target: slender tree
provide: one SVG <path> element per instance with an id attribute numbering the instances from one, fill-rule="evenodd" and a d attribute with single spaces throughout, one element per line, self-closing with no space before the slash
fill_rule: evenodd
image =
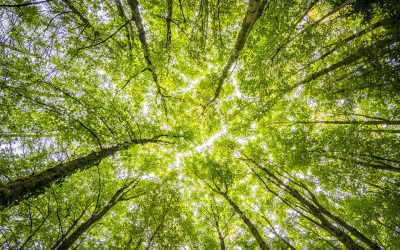
<path id="1" fill-rule="evenodd" d="M 89 218 L 78 227 L 68 236 L 63 239 L 57 246 L 53 246 L 53 249 L 68 249 L 86 232 L 96 223 L 102 219 L 115 205 L 122 201 L 127 200 L 134 199 L 144 194 L 131 195 L 127 195 L 139 184 L 140 177 L 130 181 L 115 192 L 115 193 L 112 197 L 103 208 L 99 209 L 93 213 Z"/>

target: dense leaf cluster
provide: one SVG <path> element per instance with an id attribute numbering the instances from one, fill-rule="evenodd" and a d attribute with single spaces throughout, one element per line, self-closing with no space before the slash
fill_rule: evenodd
<path id="1" fill-rule="evenodd" d="M 4 0 L 0 5 L 0 249 L 376 249 L 396 249 L 400 244 L 400 28 L 400 5 L 399 1 L 317 0 L 161 0 L 150 1 L 126 0 L 101 1 L 85 0 L 38 0 L 34 1 Z"/>

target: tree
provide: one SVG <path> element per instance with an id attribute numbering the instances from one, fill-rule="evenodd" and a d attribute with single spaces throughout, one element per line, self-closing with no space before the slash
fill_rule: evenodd
<path id="1" fill-rule="evenodd" d="M 400 191 L 400 111 L 399 27 L 400 7 L 399 1 L 289 0 L 252 0 L 246 1 L 222 0 L 164 0 L 160 1 L 116 0 L 107 2 L 76 0 L 17 1 L 6 0 L 0 6 L 0 247 L 6 249 L 276 249 L 391 249 L 400 245 Z"/>
<path id="2" fill-rule="evenodd" d="M 23 178 L 18 179 L 1 186 L 0 190 L 2 199 L 0 203 L 4 206 L 10 205 L 14 202 L 27 197 L 27 196 L 31 197 L 37 195 L 45 188 L 57 181 L 79 170 L 84 170 L 100 163 L 102 159 L 114 154 L 119 151 L 125 149 L 134 144 L 158 143 L 164 141 L 153 138 L 154 139 L 141 139 L 126 143 L 125 145 L 119 145 L 104 149 L 98 152 L 93 152 L 86 156 L 64 163 L 58 165 L 47 169 L 38 174 L 36 174 Z"/>
<path id="3" fill-rule="evenodd" d="M 96 209 L 90 216 L 87 221 L 84 222 L 78 227 L 67 237 L 68 233 L 62 237 L 60 241 L 56 243 L 53 247 L 55 249 L 69 249 L 78 239 L 80 237 L 85 233 L 95 224 L 99 221 L 119 202 L 136 198 L 142 194 L 131 196 L 127 194 L 138 185 L 138 180 L 135 179 L 124 185 L 119 189 L 115 193 L 112 197 L 103 208 L 99 209 L 97 206 Z M 70 227 L 71 230 L 74 227 Z"/>

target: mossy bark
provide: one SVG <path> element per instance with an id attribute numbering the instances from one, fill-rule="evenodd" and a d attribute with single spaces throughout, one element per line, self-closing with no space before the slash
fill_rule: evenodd
<path id="1" fill-rule="evenodd" d="M 122 148 L 119 146 L 115 146 L 104 149 L 97 152 L 93 152 L 87 155 L 68 162 L 59 164 L 53 167 L 47 169 L 37 174 L 34 174 L 27 177 L 20 178 L 5 184 L 0 184 L 0 208 L 10 206 L 20 200 L 26 199 L 32 196 L 35 196 L 43 192 L 45 188 L 49 186 L 53 183 L 80 170 L 84 170 L 100 163 L 102 159 L 114 154 Z"/>
<path id="2" fill-rule="evenodd" d="M 142 144 L 164 142 L 155 138 L 151 139 L 140 139 L 130 142 L 103 149 L 97 152 L 93 152 L 87 155 L 68 162 L 62 163 L 47 169 L 37 174 L 33 174 L 27 177 L 23 177 L 4 184 L 0 183 L 0 210 L 13 205 L 19 201 L 27 199 L 31 197 L 36 196 L 45 191 L 45 188 L 50 186 L 53 183 L 57 182 L 70 175 L 78 171 L 89 169 L 90 167 L 98 165 L 103 159 L 114 154 L 119 151 L 126 149 L 135 144 Z"/>

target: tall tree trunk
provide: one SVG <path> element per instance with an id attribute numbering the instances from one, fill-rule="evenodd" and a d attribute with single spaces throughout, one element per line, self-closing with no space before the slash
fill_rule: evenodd
<path id="1" fill-rule="evenodd" d="M 284 42 L 284 43 L 280 45 L 270 59 L 272 62 L 279 53 L 281 51 L 296 39 L 300 37 L 308 31 L 317 26 L 321 23 L 326 19 L 332 16 L 343 8 L 344 8 L 350 3 L 355 0 L 347 0 L 339 6 L 328 13 L 310 25 L 302 29 L 300 32 L 296 33 L 291 32 Z M 300 19 L 292 26 L 292 30 L 295 30 L 297 25 L 303 20 L 303 19 L 312 9 L 318 2 L 319 1 L 313 1 L 308 7 L 306 12 L 303 14 L 302 19 Z"/>
<path id="2" fill-rule="evenodd" d="M 280 239 L 281 239 L 282 243 L 283 241 L 284 243 L 288 248 L 292 250 L 296 250 L 296 248 L 287 240 L 283 237 L 277 232 L 272 224 L 269 219 L 265 216 L 261 214 L 258 215 L 260 216 L 268 223 L 271 228 L 272 233 Z"/>
<path id="3" fill-rule="evenodd" d="M 153 241 L 157 235 L 157 234 L 161 229 L 163 226 L 163 222 L 162 222 L 158 224 L 155 230 L 152 234 L 147 243 L 147 245 L 145 249 L 148 250 L 150 250 L 151 246 L 151 245 Z M 164 220 L 164 217 L 163 218 Z"/>
<path id="4" fill-rule="evenodd" d="M 234 202 L 226 193 L 222 192 L 217 192 L 220 194 L 225 198 L 234 210 L 241 218 L 248 228 L 256 240 L 260 248 L 260 249 L 264 250 L 266 249 L 270 249 L 267 245 L 266 243 L 261 236 L 259 232 L 251 221 L 243 212 Z"/>
<path id="5" fill-rule="evenodd" d="M 219 79 L 218 85 L 215 92 L 214 96 L 211 102 L 215 101 L 218 98 L 221 91 L 224 83 L 232 66 L 238 58 L 241 51 L 244 47 L 246 41 L 254 25 L 261 15 L 268 4 L 268 0 L 250 0 L 248 4 L 247 10 L 238 35 L 236 41 L 235 46 L 232 52 L 228 61 L 225 66 Z"/>
<path id="6" fill-rule="evenodd" d="M 304 197 L 295 189 L 291 187 L 279 180 L 280 184 L 288 191 L 290 195 L 297 199 L 298 201 L 309 209 L 310 213 L 319 219 L 323 225 L 333 233 L 347 248 L 352 249 L 361 249 L 363 248 L 353 241 L 346 233 L 330 222 L 322 215 L 325 215 L 331 219 L 336 223 L 341 226 L 349 232 L 359 240 L 363 242 L 368 245 L 372 249 L 377 250 L 381 249 L 379 246 L 345 221 L 331 213 L 327 210 L 317 201 L 316 197 L 312 194 L 310 190 L 307 191 L 312 195 L 313 204 Z"/>
<path id="7" fill-rule="evenodd" d="M 349 158 L 345 158 L 333 156 L 325 156 L 328 158 L 344 161 L 342 162 L 348 162 L 364 166 L 364 167 L 368 167 L 378 169 L 396 172 L 400 172 L 400 167 L 396 167 L 391 165 L 384 162 L 371 162 L 373 161 L 368 162 L 364 161 L 356 160 Z"/>
<path id="8" fill-rule="evenodd" d="M 24 200 L 38 195 L 43 192 L 44 192 L 45 188 L 58 181 L 78 171 L 85 170 L 97 165 L 105 158 L 112 155 L 121 150 L 125 149 L 134 144 L 141 144 L 162 142 L 161 140 L 153 139 L 138 139 L 130 143 L 122 144 L 107 148 L 105 148 L 97 152 L 93 152 L 87 155 L 68 162 L 62 163 L 47 169 L 37 174 L 33 174 L 27 177 L 23 177 L 4 184 L 0 183 L 0 211 L 6 207 L 14 205 L 18 201 Z"/>
<path id="9" fill-rule="evenodd" d="M 103 218 L 111 209 L 112 208 L 120 201 L 124 198 L 127 192 L 123 192 L 126 190 L 130 191 L 132 189 L 127 189 L 131 187 L 131 186 L 135 181 L 136 180 L 132 181 L 127 185 L 125 185 L 119 189 L 117 191 L 102 210 L 96 213 L 92 214 L 92 215 L 88 220 L 83 223 L 69 236 L 63 241 L 61 243 L 58 247 L 55 248 L 58 250 L 65 250 L 70 248 L 78 239 L 81 235 L 88 231 L 92 226 Z M 138 184 L 137 182 L 136 185 Z"/>
<path id="10" fill-rule="evenodd" d="M 366 167 L 369 167 L 377 169 L 391 171 L 395 172 L 400 173 L 400 169 L 399 167 L 395 167 L 385 163 L 379 164 L 365 162 L 359 161 L 353 161 L 354 163 L 362 165 Z"/>
<path id="11" fill-rule="evenodd" d="M 51 249 L 51 250 L 55 250 L 60 244 L 60 243 L 64 241 L 69 234 L 75 227 L 81 219 L 85 214 L 87 210 L 87 208 L 85 208 L 78 217 L 78 218 L 74 220 L 65 233 L 62 234 L 62 235 L 56 242 Z"/>
<path id="12" fill-rule="evenodd" d="M 397 40 L 393 39 L 388 38 L 388 39 L 381 41 L 376 42 L 368 46 L 364 47 L 360 49 L 355 53 L 351 55 L 350 55 L 342 60 L 327 67 L 319 71 L 313 73 L 308 76 L 301 81 L 294 85 L 288 88 L 288 89 L 287 93 L 291 91 L 297 87 L 307 84 L 312 81 L 335 70 L 340 68 L 351 64 L 371 54 L 371 51 L 375 51 L 379 49 L 382 50 L 386 48 L 388 46 L 396 41 Z"/>
<path id="13" fill-rule="evenodd" d="M 280 185 L 284 186 L 287 192 L 304 206 L 307 208 L 308 212 L 318 219 L 325 228 L 334 236 L 345 246 L 349 249 L 364 249 L 352 239 L 349 235 L 326 219 L 325 217 L 319 209 L 300 194 L 297 190 L 284 184 L 280 179 Z"/>
<path id="14" fill-rule="evenodd" d="M 168 49 L 170 44 L 171 44 L 172 35 L 171 32 L 171 25 L 173 9 L 173 0 L 167 0 L 167 9 L 166 26 L 166 49 Z"/>
<path id="15" fill-rule="evenodd" d="M 321 210 L 323 214 L 324 214 L 330 218 L 336 223 L 344 228 L 349 232 L 356 237 L 361 241 L 368 245 L 371 249 L 375 250 L 379 250 L 382 248 L 381 247 L 363 234 L 355 228 L 340 218 L 326 210 L 325 208 L 321 207 L 320 208 Z"/>
<path id="16" fill-rule="evenodd" d="M 139 10 L 139 4 L 137 0 L 128 0 L 128 4 L 129 4 L 132 12 L 132 16 L 134 20 L 137 30 L 138 28 L 139 34 L 139 39 L 143 49 L 144 57 L 148 67 L 152 74 L 153 80 L 156 84 L 157 92 L 160 95 L 165 114 L 167 114 L 167 109 L 166 104 L 164 99 L 164 95 L 162 92 L 163 88 L 160 86 L 156 72 L 153 64 L 150 57 L 150 51 L 146 36 L 146 34 L 143 23 L 143 20 Z"/>
<path id="17" fill-rule="evenodd" d="M 218 222 L 216 225 L 218 236 L 220 247 L 221 250 L 225 250 L 226 248 L 226 246 L 224 238 L 218 225 Z"/>
<path id="18" fill-rule="evenodd" d="M 292 24 L 289 31 L 287 35 L 284 39 L 284 42 L 280 45 L 279 46 L 271 57 L 270 59 L 272 63 L 273 62 L 275 58 L 283 48 L 287 46 L 290 42 L 296 38 L 296 35 L 294 38 L 293 35 L 294 31 L 296 31 L 296 28 L 299 23 L 304 20 L 304 19 L 319 1 L 320 0 L 313 0 L 306 8 L 302 15 L 297 21 Z M 303 30 L 297 35 L 301 35 L 304 31 L 304 28 Z"/>
<path id="19" fill-rule="evenodd" d="M 341 226 L 349 232 L 358 239 L 366 244 L 372 249 L 376 250 L 380 250 L 382 248 L 355 228 L 353 227 L 342 219 L 330 212 L 323 206 L 321 205 L 314 194 L 306 185 L 301 182 L 292 180 L 295 184 L 299 186 L 304 188 L 311 197 L 312 202 L 315 204 L 322 213 L 331 219 L 336 223 Z"/>
<path id="20" fill-rule="evenodd" d="M 323 54 L 316 59 L 311 62 L 312 63 L 322 60 L 336 51 L 342 46 L 359 37 L 363 36 L 363 35 L 387 24 L 394 21 L 391 20 L 393 19 L 385 19 L 379 21 L 368 27 L 362 30 L 357 33 L 351 35 L 341 41 L 340 41 L 335 44 L 331 44 L 335 46 L 334 47 Z"/>
<path id="21" fill-rule="evenodd" d="M 322 210 L 320 209 L 319 204 L 315 205 L 307 199 L 302 195 L 301 195 L 299 191 L 292 187 L 284 183 L 283 181 L 270 171 L 264 167 L 260 165 L 253 160 L 248 159 L 274 181 L 273 183 L 298 201 L 306 208 L 309 213 L 319 220 L 323 228 L 327 230 L 330 234 L 334 236 L 345 246 L 349 249 L 353 250 L 360 250 L 364 248 L 355 242 L 347 233 L 337 226 L 329 221 L 324 215 Z"/>
<path id="22" fill-rule="evenodd" d="M 327 124 L 344 125 L 348 125 L 352 124 L 359 125 L 400 125 L 400 121 L 398 120 L 372 121 L 361 121 L 357 120 L 345 121 L 336 120 L 333 120 L 329 121 L 300 121 L 296 123 L 305 124 Z"/>
<path id="23" fill-rule="evenodd" d="M 131 22 L 129 22 L 127 27 L 126 28 L 126 34 L 128 42 L 129 48 L 131 50 L 132 50 L 133 44 L 133 39 L 134 31 Z M 118 13 L 118 14 L 125 22 L 129 20 L 126 15 L 122 5 L 122 2 L 119 0 L 114 0 L 117 7 Z"/>

